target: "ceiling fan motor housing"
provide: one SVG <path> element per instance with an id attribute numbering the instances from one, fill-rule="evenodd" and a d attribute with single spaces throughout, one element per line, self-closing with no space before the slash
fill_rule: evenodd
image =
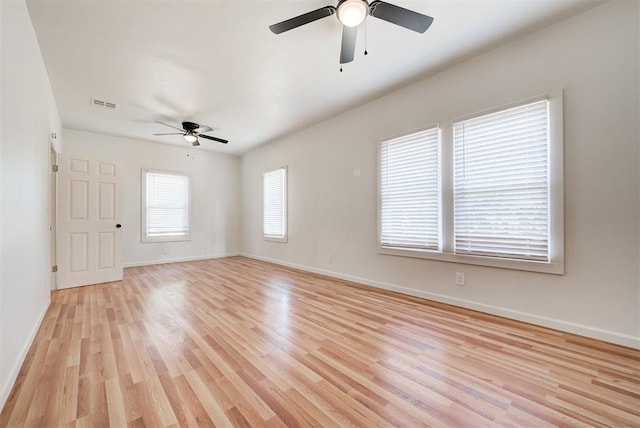
<path id="1" fill-rule="evenodd" d="M 182 121 L 182 126 L 185 131 L 192 131 L 199 128 L 200 127 L 199 124 L 191 122 L 185 121 L 183 123 Z"/>

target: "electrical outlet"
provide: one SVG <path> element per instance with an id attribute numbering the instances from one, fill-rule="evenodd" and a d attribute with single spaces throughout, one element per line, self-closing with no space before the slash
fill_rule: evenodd
<path id="1" fill-rule="evenodd" d="M 464 286 L 465 284 L 465 273 L 461 272 L 456 272 L 456 285 L 460 286 Z"/>
<path id="2" fill-rule="evenodd" d="M 162 249 L 162 253 L 163 255 L 167 255 L 169 254 L 169 250 L 168 246 L 163 246 Z"/>
<path id="3" fill-rule="evenodd" d="M 333 257 L 332 255 L 328 255 L 328 262 L 330 265 L 333 261 Z"/>
<path id="4" fill-rule="evenodd" d="M 266 244 L 266 252 L 270 252 L 270 244 Z"/>

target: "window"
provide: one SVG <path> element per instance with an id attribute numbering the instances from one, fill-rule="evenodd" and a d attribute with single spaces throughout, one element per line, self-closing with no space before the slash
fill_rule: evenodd
<path id="1" fill-rule="evenodd" d="M 380 226 L 379 238 L 381 246 L 391 248 L 395 247 L 428 250 L 440 250 L 440 213 L 439 148 L 439 129 L 435 127 L 430 129 L 414 133 L 382 142 L 380 146 Z"/>
<path id="2" fill-rule="evenodd" d="M 189 207 L 190 203 L 189 186 L 189 177 L 182 173 L 143 170 L 143 196 L 142 217 L 143 231 L 142 242 L 148 242 L 189 240 Z"/>
<path id="3" fill-rule="evenodd" d="M 283 242 L 287 242 L 287 170 L 285 166 L 276 170 L 264 173 L 263 178 L 263 233 L 265 239 L 270 240 Z"/>
<path id="4" fill-rule="evenodd" d="M 450 127 L 434 128 L 383 142 L 379 145 L 379 253 L 560 274 L 564 273 L 563 200 L 562 93 L 557 93 L 452 121 Z"/>
<path id="5" fill-rule="evenodd" d="M 475 117 L 454 123 L 454 246 L 456 254 L 463 254 L 549 262 L 549 158 L 548 100 L 543 100 L 490 114 Z"/>

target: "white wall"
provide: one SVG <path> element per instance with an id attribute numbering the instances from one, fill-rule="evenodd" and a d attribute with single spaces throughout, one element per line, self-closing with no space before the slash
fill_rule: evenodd
<path id="1" fill-rule="evenodd" d="M 124 193 L 123 210 L 123 259 L 125 266 L 152 264 L 158 262 L 217 257 L 239 253 L 239 199 L 240 163 L 238 157 L 214 153 L 199 149 L 189 149 L 187 145 L 175 146 L 64 129 L 64 155 L 119 162 L 122 168 Z M 182 172 L 189 174 L 192 194 L 191 219 L 191 241 L 160 243 L 141 243 L 141 172 L 142 168 Z M 192 157 L 187 159 L 187 153 L 191 153 Z"/>
<path id="2" fill-rule="evenodd" d="M 49 133 L 60 131 L 60 122 L 48 77 L 26 6 L 23 0 L 1 0 L 0 5 L 1 75 L 0 177 L 0 409 L 4 404 L 30 344 L 50 301 L 49 190 L 49 160 L 50 150 Z"/>
<path id="3" fill-rule="evenodd" d="M 640 348 L 638 260 L 639 256 L 639 123 L 638 2 L 612 2 L 547 28 L 312 127 L 249 152 L 242 158 L 242 253 L 387 288 Z M 376 141 L 437 122 L 446 123 L 452 118 L 515 101 L 556 89 L 564 89 L 565 163 L 565 240 L 566 274 L 562 276 L 380 255 L 376 246 Z M 289 243 L 263 242 L 261 234 L 261 173 L 285 164 L 289 167 Z M 454 285 L 455 271 L 466 272 L 467 285 L 461 288 Z M 352 176 L 353 169 L 362 170 L 359 179 Z"/>

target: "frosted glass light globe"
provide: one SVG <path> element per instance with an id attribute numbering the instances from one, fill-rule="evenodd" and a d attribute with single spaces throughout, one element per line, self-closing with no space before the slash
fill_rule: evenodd
<path id="1" fill-rule="evenodd" d="M 367 16 L 368 10 L 368 6 L 366 2 L 362 0 L 345 0 L 339 4 L 337 12 L 339 20 L 347 27 L 355 27 L 361 24 Z"/>
<path id="2" fill-rule="evenodd" d="M 197 137 L 195 135 L 188 133 L 183 136 L 186 141 L 190 143 L 195 143 L 193 142 L 197 141 Z"/>

